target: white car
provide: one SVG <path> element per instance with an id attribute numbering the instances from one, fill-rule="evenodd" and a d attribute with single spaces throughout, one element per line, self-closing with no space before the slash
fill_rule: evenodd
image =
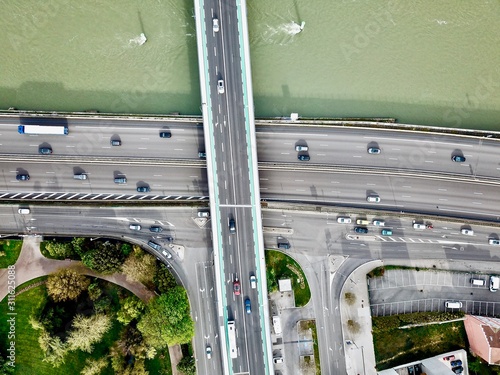
<path id="1" fill-rule="evenodd" d="M 207 346 L 206 349 L 206 353 L 207 359 L 211 359 L 212 354 L 212 350 L 211 346 Z"/>
<path id="2" fill-rule="evenodd" d="M 474 235 L 474 231 L 471 229 L 466 228 L 462 228 L 461 230 L 461 234 L 466 235 L 472 236 Z"/>
<path id="3" fill-rule="evenodd" d="M 373 220 L 372 224 L 375 226 L 385 226 L 385 222 L 384 220 L 380 220 L 374 219 L 376 220 Z"/>
<path id="4" fill-rule="evenodd" d="M 256 276 L 251 274 L 250 279 L 251 288 L 254 289 L 257 287 L 256 280 Z"/>
<path id="5" fill-rule="evenodd" d="M 171 259 L 172 257 L 172 255 L 170 254 L 171 253 L 165 250 L 163 250 L 162 253 L 167 259 Z"/>
<path id="6" fill-rule="evenodd" d="M 338 217 L 337 220 L 338 223 L 348 224 L 352 222 L 351 218 L 349 217 Z"/>
<path id="7" fill-rule="evenodd" d="M 379 196 L 377 195 L 370 195 L 368 196 L 367 196 L 366 200 L 368 201 L 366 202 L 375 203 L 379 203 L 381 200 Z"/>
<path id="8" fill-rule="evenodd" d="M 217 89 L 219 94 L 223 94 L 225 92 L 224 85 L 224 81 L 222 80 L 218 80 L 217 85 Z"/>
<path id="9" fill-rule="evenodd" d="M 298 145 L 295 147 L 295 150 L 298 152 L 304 151 L 308 151 L 308 146 Z"/>
<path id="10" fill-rule="evenodd" d="M 414 220 L 413 224 L 413 228 L 416 229 L 417 229 L 421 230 L 426 229 L 426 225 L 422 223 L 416 223 Z"/>
<path id="11" fill-rule="evenodd" d="M 137 224 L 130 224 L 129 227 L 129 229 L 134 230 L 139 230 L 137 231 L 141 230 L 141 225 Z"/>
<path id="12" fill-rule="evenodd" d="M 215 32 L 219 32 L 219 20 L 216 18 L 214 18 L 213 21 L 213 31 Z"/>
<path id="13" fill-rule="evenodd" d="M 488 241 L 489 244 L 492 245 L 500 245 L 500 240 L 492 238 L 489 238 Z"/>

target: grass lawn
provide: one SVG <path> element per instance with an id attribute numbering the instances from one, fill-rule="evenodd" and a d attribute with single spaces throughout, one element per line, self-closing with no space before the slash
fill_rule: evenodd
<path id="1" fill-rule="evenodd" d="M 462 321 L 449 323 L 428 325 L 405 329 L 392 328 L 378 331 L 373 333 L 376 360 L 377 364 L 377 370 L 382 370 L 419 359 L 435 356 L 442 353 L 459 349 L 463 349 L 467 350 L 467 339 L 465 329 Z"/>
<path id="2" fill-rule="evenodd" d="M 301 307 L 307 304 L 310 299 L 311 295 L 307 280 L 305 278 L 303 271 L 295 260 L 283 253 L 278 251 L 268 250 L 265 253 L 267 278 L 268 280 L 268 287 L 270 291 L 277 290 L 277 283 L 279 279 L 283 279 L 290 278 L 292 281 L 292 286 L 294 293 L 296 307 Z"/>
<path id="3" fill-rule="evenodd" d="M 29 323 L 29 316 L 43 305 L 45 297 L 47 298 L 45 286 L 41 285 L 22 293 L 16 297 L 15 313 L 17 313 L 16 322 L 16 361 L 15 374 L 30 375 L 52 375 L 79 374 L 85 364 L 85 359 L 90 357 L 95 358 L 99 358 L 106 355 L 113 343 L 117 340 L 122 326 L 115 320 L 112 327 L 99 344 L 95 346 L 91 355 L 80 351 L 70 352 L 65 356 L 65 363 L 58 368 L 54 368 L 43 360 L 43 353 L 38 344 L 38 331 L 34 330 Z M 7 333 L 8 325 L 4 323 L 0 324 L 0 345 L 4 354 L 7 347 Z M 7 316 L 7 298 L 0 303 L 0 314 L 3 318 L 5 323 Z M 117 292 L 112 289 L 120 290 L 120 287 L 112 284 L 108 284 L 107 292 L 112 296 Z M 110 365 L 101 373 L 104 375 L 111 375 L 114 373 Z M 23 289 L 26 285 L 22 285 L 19 289 Z"/>
<path id="4" fill-rule="evenodd" d="M 0 256 L 0 268 L 6 268 L 10 265 L 15 264 L 18 258 L 21 251 L 22 245 L 22 240 L 15 240 L 9 239 L 11 240 L 0 240 L 0 254 L 3 256 Z"/>

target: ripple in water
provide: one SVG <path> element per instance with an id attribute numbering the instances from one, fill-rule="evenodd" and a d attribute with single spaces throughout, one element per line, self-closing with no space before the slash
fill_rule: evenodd
<path id="1" fill-rule="evenodd" d="M 305 22 L 300 25 L 294 21 L 288 23 L 279 25 L 277 27 L 267 26 L 267 29 L 262 37 L 263 41 L 269 44 L 287 45 L 293 41 L 293 37 L 297 34 L 301 32 L 304 28 Z"/>

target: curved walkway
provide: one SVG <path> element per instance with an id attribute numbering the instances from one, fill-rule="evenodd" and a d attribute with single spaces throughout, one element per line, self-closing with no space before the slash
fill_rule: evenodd
<path id="1" fill-rule="evenodd" d="M 125 275 L 119 273 L 111 275 L 100 275 L 83 265 L 80 261 L 64 260 L 55 260 L 46 258 L 41 254 L 40 247 L 41 237 L 31 237 L 25 237 L 23 243 L 20 255 L 15 265 L 15 279 L 17 287 L 33 279 L 53 273 L 61 269 L 69 268 L 86 275 L 103 279 L 116 284 L 130 291 L 143 301 L 146 302 L 154 296 L 154 292 L 150 291 L 141 282 L 127 280 Z M 0 269 L 0 302 L 8 294 L 7 283 L 8 269 Z"/>

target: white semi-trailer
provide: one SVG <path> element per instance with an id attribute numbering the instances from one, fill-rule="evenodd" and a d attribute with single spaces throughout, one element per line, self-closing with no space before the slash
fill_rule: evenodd
<path id="1" fill-rule="evenodd" d="M 64 125 L 19 125 L 18 130 L 19 134 L 33 134 L 54 135 L 68 135 L 68 126 Z"/>

